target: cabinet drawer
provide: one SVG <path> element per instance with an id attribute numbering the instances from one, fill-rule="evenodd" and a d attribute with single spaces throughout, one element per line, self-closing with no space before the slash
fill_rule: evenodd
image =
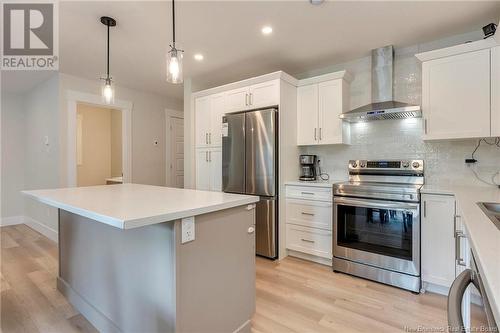
<path id="1" fill-rule="evenodd" d="M 331 231 L 305 227 L 291 224 L 287 224 L 286 229 L 286 239 L 287 249 L 309 254 L 329 259 L 332 259 L 332 235 Z"/>
<path id="2" fill-rule="evenodd" d="M 329 230 L 332 230 L 332 204 L 327 202 L 295 199 L 286 199 L 286 223 Z"/>
<path id="3" fill-rule="evenodd" d="M 311 200 L 325 201 L 332 202 L 332 188 L 318 187 L 304 186 L 286 185 L 286 197 L 291 198 Z"/>

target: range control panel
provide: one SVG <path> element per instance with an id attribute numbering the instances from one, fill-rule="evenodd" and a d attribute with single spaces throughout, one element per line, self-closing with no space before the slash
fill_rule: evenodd
<path id="1" fill-rule="evenodd" d="M 424 160 L 349 160 L 349 171 L 354 172 L 363 170 L 364 171 L 386 171 L 390 173 L 392 171 L 396 173 L 403 171 L 416 172 L 423 173 L 424 164 Z"/>

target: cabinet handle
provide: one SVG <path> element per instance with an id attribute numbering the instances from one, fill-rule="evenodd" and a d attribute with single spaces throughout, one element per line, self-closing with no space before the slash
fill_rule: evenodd
<path id="1" fill-rule="evenodd" d="M 322 128 L 319 128 L 319 140 L 322 140 Z"/>
<path id="2" fill-rule="evenodd" d="M 245 105 L 248 106 L 249 105 L 248 100 L 248 94 L 245 94 Z"/>
<path id="3" fill-rule="evenodd" d="M 314 139 L 316 142 L 317 138 L 317 128 L 314 128 Z"/>
<path id="4" fill-rule="evenodd" d="M 206 162 L 208 162 L 208 152 L 207 150 L 205 156 L 206 154 Z"/>
<path id="5" fill-rule="evenodd" d="M 253 93 L 250 93 L 249 96 L 249 105 L 253 105 Z"/>
<path id="6" fill-rule="evenodd" d="M 427 134 L 427 120 L 425 117 L 424 122 L 424 133 Z"/>
<path id="7" fill-rule="evenodd" d="M 460 231 L 458 230 L 457 229 L 457 219 L 460 218 L 460 215 L 455 214 L 454 217 L 454 236 L 456 235 L 456 231 Z"/>
<path id="8" fill-rule="evenodd" d="M 208 143 L 208 133 L 206 133 L 205 137 L 206 141 L 205 139 L 207 145 Z"/>
<path id="9" fill-rule="evenodd" d="M 426 206 L 426 201 L 423 201 L 423 215 L 425 219 L 426 215 L 426 209 L 427 211 Z"/>
<path id="10" fill-rule="evenodd" d="M 303 215 L 314 216 L 315 214 L 314 213 L 302 212 L 300 213 Z"/>
<path id="11" fill-rule="evenodd" d="M 208 136 L 208 140 L 209 142 L 207 143 L 212 144 L 211 137 L 211 133 L 209 133 Z"/>
<path id="12" fill-rule="evenodd" d="M 209 162 L 213 161 L 212 160 L 211 155 L 211 151 L 208 152 L 209 156 Z"/>
<path id="13" fill-rule="evenodd" d="M 303 194 L 308 195 L 315 195 L 315 193 L 311 192 L 301 192 L 301 194 L 302 194 L 305 195 Z"/>
<path id="14" fill-rule="evenodd" d="M 253 226 L 249 226 L 247 230 L 248 234 L 250 234 L 254 233 L 255 229 Z"/>
<path id="15" fill-rule="evenodd" d="M 461 231 L 456 231 L 455 234 L 455 259 L 457 264 L 461 266 L 466 266 L 466 263 L 464 259 L 462 258 L 461 257 L 461 244 L 460 242 L 461 238 L 465 238 L 466 237 L 464 233 Z"/>
<path id="16" fill-rule="evenodd" d="M 315 243 L 315 241 L 302 238 L 301 237 L 301 241 L 311 243 Z"/>

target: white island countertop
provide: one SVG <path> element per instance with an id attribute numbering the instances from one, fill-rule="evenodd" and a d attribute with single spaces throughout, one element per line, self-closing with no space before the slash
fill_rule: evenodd
<path id="1" fill-rule="evenodd" d="M 45 204 L 106 224 L 122 229 L 130 229 L 184 218 L 255 203 L 259 201 L 259 197 L 255 196 L 233 194 L 156 186 L 135 184 L 109 185 L 25 191 L 23 193 Z"/>
<path id="2" fill-rule="evenodd" d="M 480 208 L 477 204 L 479 202 L 500 202 L 500 189 L 494 187 L 474 186 L 434 185 L 424 185 L 421 190 L 421 193 L 428 194 L 437 194 L 454 195 L 461 213 L 465 225 L 468 238 L 477 263 L 496 322 L 500 325 L 500 231 Z"/>

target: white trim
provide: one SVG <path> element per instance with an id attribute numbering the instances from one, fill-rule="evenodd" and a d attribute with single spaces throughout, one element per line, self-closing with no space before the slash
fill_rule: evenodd
<path id="1" fill-rule="evenodd" d="M 171 137 L 171 133 L 170 122 L 172 117 L 179 118 L 184 120 L 184 112 L 176 110 L 170 109 L 165 109 L 165 123 L 166 127 L 165 136 L 165 185 L 172 187 L 172 177 L 170 165 L 171 157 L 171 143 L 170 141 Z"/>
<path id="2" fill-rule="evenodd" d="M 278 71 L 259 76 L 250 78 L 216 87 L 203 90 L 195 92 L 191 94 L 192 98 L 196 98 L 213 94 L 223 92 L 234 89 L 248 86 L 269 81 L 276 79 L 280 79 L 291 84 L 296 87 L 298 82 L 297 79 L 286 73 L 282 71 Z"/>
<path id="3" fill-rule="evenodd" d="M 499 45 L 499 42 L 492 38 L 488 38 L 472 42 L 465 43 L 449 47 L 434 50 L 415 54 L 415 57 L 422 62 L 461 54 L 485 49 L 489 49 Z"/>
<path id="4" fill-rule="evenodd" d="M 312 77 L 300 80 L 298 82 L 297 86 L 302 86 L 307 85 L 329 81 L 333 80 L 342 79 L 347 82 L 350 83 L 353 81 L 354 77 L 350 72 L 346 70 L 341 70 L 343 71 L 340 71 L 329 73 L 322 75 Z"/>
<path id="5" fill-rule="evenodd" d="M 116 100 L 112 105 L 108 105 L 102 102 L 101 96 L 76 91 L 68 90 L 66 95 L 67 99 L 67 187 L 75 187 L 77 184 L 77 170 L 76 141 L 76 125 L 77 104 L 82 103 L 89 104 L 101 107 L 116 109 L 122 112 L 122 139 L 123 179 L 123 183 L 132 183 L 132 116 L 131 114 L 133 106 L 132 102 L 120 100 Z"/>
<path id="6" fill-rule="evenodd" d="M 288 256 L 297 258 L 313 262 L 331 267 L 332 265 L 332 260 L 326 258 L 320 257 L 313 255 L 292 250 L 291 249 L 287 249 Z M 285 258 L 286 256 L 285 257 L 280 259 L 281 260 Z"/>
<path id="7" fill-rule="evenodd" d="M 55 242 L 58 243 L 58 231 L 53 229 L 38 221 L 33 219 L 30 217 L 25 216 L 24 219 L 24 224 Z"/>
<path id="8" fill-rule="evenodd" d="M 0 227 L 14 225 L 23 224 L 24 222 L 24 216 L 13 216 L 9 217 L 2 217 L 0 220 Z"/>
<path id="9" fill-rule="evenodd" d="M 446 296 L 448 295 L 449 291 L 450 288 L 445 286 L 439 285 L 437 284 L 424 281 L 422 281 L 422 291 L 426 292 L 430 292 Z"/>

